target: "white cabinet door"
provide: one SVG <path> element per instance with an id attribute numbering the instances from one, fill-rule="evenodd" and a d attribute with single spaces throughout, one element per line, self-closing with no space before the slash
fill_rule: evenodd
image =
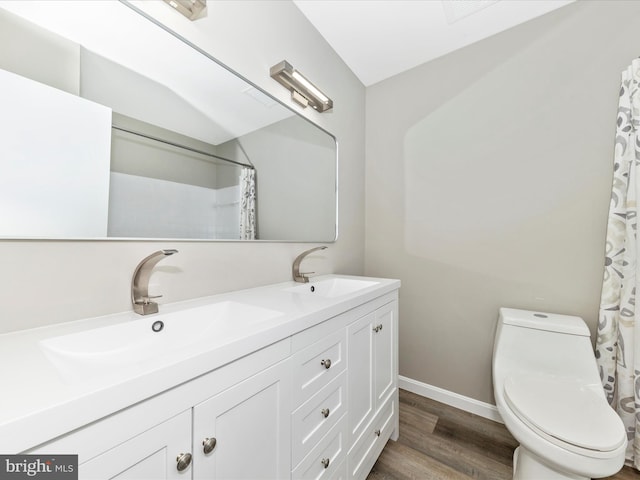
<path id="1" fill-rule="evenodd" d="M 348 326 L 347 360 L 348 388 L 348 420 L 350 439 L 350 449 L 348 453 L 349 479 L 364 479 L 371 469 L 384 445 L 397 425 L 397 412 L 394 401 L 397 389 L 397 301 L 393 301 L 381 306 Z"/>
<path id="2" fill-rule="evenodd" d="M 396 386 L 396 367 L 395 362 L 396 328 L 397 303 L 393 302 L 384 306 L 376 311 L 376 316 L 375 325 L 373 329 L 374 344 L 374 372 L 375 378 L 374 383 L 376 408 L 379 408 L 383 403 L 391 394 Z"/>
<path id="3" fill-rule="evenodd" d="M 374 394 L 374 354 L 373 329 L 376 318 L 375 311 L 350 324 L 347 329 L 347 352 L 348 394 L 348 415 L 349 437 L 351 445 L 358 438 L 375 413 Z"/>
<path id="4" fill-rule="evenodd" d="M 194 479 L 244 479 L 248 480 L 269 479 L 282 480 L 290 477 L 291 463 L 291 440 L 290 425 L 291 403 L 291 374 L 289 361 L 283 361 L 194 407 Z M 204 453 L 204 443 L 212 444 L 215 438 L 215 447 L 208 453 Z"/>
<path id="5" fill-rule="evenodd" d="M 191 409 L 180 414 L 124 442 L 102 454 L 79 465 L 79 478 L 84 479 L 150 480 L 169 479 L 191 479 L 192 465 L 188 464 L 184 470 L 178 471 L 177 459 L 180 454 L 191 454 Z"/>

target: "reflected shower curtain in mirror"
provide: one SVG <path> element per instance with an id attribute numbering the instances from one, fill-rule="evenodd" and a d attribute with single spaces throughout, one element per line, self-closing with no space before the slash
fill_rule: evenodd
<path id="1" fill-rule="evenodd" d="M 607 228 L 605 266 L 596 342 L 596 358 L 602 382 L 609 402 L 623 420 L 629 440 L 626 455 L 627 463 L 640 467 L 640 423 L 638 419 L 640 412 L 640 312 L 636 312 L 636 293 L 640 276 L 638 272 L 637 206 L 640 187 L 638 178 L 640 157 L 640 59 L 635 59 L 623 74 L 620 92 L 614 153 L 613 183 Z"/>
<path id="2" fill-rule="evenodd" d="M 256 173 L 254 168 L 243 167 L 240 176 L 240 239 L 245 240 L 251 240 L 256 239 Z"/>

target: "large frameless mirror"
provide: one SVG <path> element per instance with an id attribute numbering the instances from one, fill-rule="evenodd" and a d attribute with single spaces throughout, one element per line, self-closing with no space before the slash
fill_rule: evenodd
<path id="1" fill-rule="evenodd" d="M 337 152 L 335 138 L 216 62 L 210 56 L 122 2 L 46 1 L 0 1 L 0 238 L 89 239 L 174 239 L 205 240 L 334 241 L 336 236 Z"/>

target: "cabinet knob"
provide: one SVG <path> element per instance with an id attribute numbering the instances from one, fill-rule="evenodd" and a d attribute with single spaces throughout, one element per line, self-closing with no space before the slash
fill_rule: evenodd
<path id="1" fill-rule="evenodd" d="M 381 434 L 381 430 L 380 429 L 376 429 L 374 432 L 374 433 L 378 438 Z"/>
<path id="2" fill-rule="evenodd" d="M 376 326 L 373 329 L 373 331 L 377 333 L 378 332 L 382 330 L 383 326 L 384 325 L 380 324 Z"/>
<path id="3" fill-rule="evenodd" d="M 331 367 L 331 363 L 332 363 L 330 359 L 323 359 L 320 363 L 327 369 L 329 369 Z"/>
<path id="4" fill-rule="evenodd" d="M 330 463 L 330 459 L 328 458 L 323 458 L 321 461 L 322 464 L 325 469 L 328 468 L 328 467 Z"/>
<path id="5" fill-rule="evenodd" d="M 329 408 L 325 408 L 321 410 L 321 414 L 322 414 L 324 418 L 326 418 L 328 417 L 330 413 L 330 409 Z"/>
<path id="6" fill-rule="evenodd" d="M 192 459 L 192 455 L 189 453 L 180 453 L 176 460 L 177 462 L 177 470 L 179 471 L 183 471 L 188 468 L 190 464 Z"/>
<path id="7" fill-rule="evenodd" d="M 211 437 L 213 438 L 205 438 L 203 442 L 202 441 L 203 446 L 203 450 L 205 454 L 207 454 L 211 453 L 214 449 L 216 445 L 217 441 L 215 437 Z"/>

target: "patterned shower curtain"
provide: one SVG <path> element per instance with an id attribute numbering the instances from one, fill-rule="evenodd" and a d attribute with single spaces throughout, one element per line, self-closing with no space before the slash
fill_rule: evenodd
<path id="1" fill-rule="evenodd" d="M 640 467 L 640 350 L 640 312 L 636 312 L 636 292 L 640 276 L 638 272 L 637 209 L 640 187 L 638 178 L 640 157 L 640 59 L 635 59 L 622 75 L 622 83 L 620 91 L 614 154 L 614 176 L 607 228 L 605 267 L 596 343 L 596 358 L 602 382 L 609 402 L 623 420 L 629 440 L 626 455 L 627 463 Z"/>
<path id="2" fill-rule="evenodd" d="M 252 240 L 256 238 L 256 173 L 254 168 L 243 167 L 240 176 L 240 239 L 245 240 Z"/>

